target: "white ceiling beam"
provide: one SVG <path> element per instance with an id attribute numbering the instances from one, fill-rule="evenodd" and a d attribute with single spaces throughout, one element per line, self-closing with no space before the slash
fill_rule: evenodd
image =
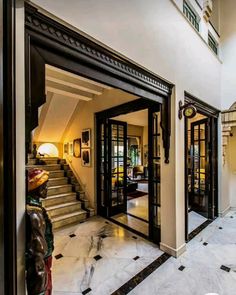
<path id="1" fill-rule="evenodd" d="M 98 86 L 105 89 L 112 89 L 112 87 L 106 85 L 99 82 L 94 81 L 72 73 L 67 71 L 62 70 L 58 68 L 54 67 L 50 65 L 46 65 L 46 73 L 50 70 L 55 72 L 58 73 L 65 75 L 69 77 L 71 77 L 81 81 L 87 82 L 94 85 Z"/>
<path id="2" fill-rule="evenodd" d="M 91 101 L 91 99 L 87 98 L 88 99 L 82 98 L 78 95 L 74 94 L 70 92 L 65 91 L 55 88 L 47 86 L 46 89 L 46 90 L 55 93 L 53 94 L 58 94 L 63 96 L 72 98 L 80 100 L 89 101 Z"/>
<path id="3" fill-rule="evenodd" d="M 94 98 L 94 94 L 89 93 L 81 90 L 77 89 L 58 83 L 50 81 L 46 81 L 46 86 L 48 91 L 51 91 L 48 89 L 53 89 L 53 92 L 59 94 L 58 92 L 66 94 L 68 96 L 76 98 L 83 100 L 88 101 L 92 100 Z M 58 90 L 57 91 L 57 92 L 54 91 Z"/>
<path id="4" fill-rule="evenodd" d="M 71 77 L 68 77 L 59 73 L 56 73 L 52 71 L 48 72 L 47 71 L 46 81 L 50 81 L 54 82 L 67 86 L 77 89 L 93 94 L 97 95 L 101 95 L 103 92 L 103 88 L 97 86 L 92 84 L 87 83 L 89 82 L 80 81 Z"/>

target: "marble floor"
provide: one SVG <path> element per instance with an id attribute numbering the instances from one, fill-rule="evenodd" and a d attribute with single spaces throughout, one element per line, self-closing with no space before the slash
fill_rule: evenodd
<path id="1" fill-rule="evenodd" d="M 143 219 L 147 221 L 148 221 L 148 195 L 146 195 L 144 196 L 132 199 L 127 201 L 127 212 L 133 215 Z"/>
<path id="2" fill-rule="evenodd" d="M 55 246 L 52 271 L 53 277 L 53 295 L 75 295 L 84 294 L 109 295 L 164 253 L 157 246 L 146 240 L 139 237 L 119 226 L 100 217 L 93 217 L 85 222 L 78 225 L 59 230 L 55 232 Z"/>
<path id="3" fill-rule="evenodd" d="M 218 218 L 187 244 L 187 251 L 177 259 L 171 258 L 168 260 L 128 294 L 132 295 L 154 295 L 158 294 L 163 295 L 206 295 L 210 294 L 219 295 L 236 295 L 236 212 L 231 212 L 223 218 Z"/>
<path id="4" fill-rule="evenodd" d="M 128 215 L 124 213 L 122 213 L 114 216 L 111 218 L 135 230 L 147 236 L 148 236 L 149 226 L 150 225 L 146 222 L 138 219 L 132 216 Z"/>
<path id="5" fill-rule="evenodd" d="M 79 295 L 83 294 L 110 295 L 156 259 L 163 254 L 158 247 L 147 241 L 100 217 L 93 217 L 84 223 L 55 232 L 55 247 L 54 256 L 59 255 L 53 261 L 53 284 L 54 288 L 53 295 Z M 236 295 L 236 212 L 230 212 L 223 218 L 218 218 L 187 244 L 187 251 L 177 259 L 172 257 L 155 270 L 145 279 L 129 292 L 115 294 L 146 295 L 211 295 Z"/>
<path id="6" fill-rule="evenodd" d="M 206 218 L 199 214 L 194 211 L 190 211 L 188 214 L 188 233 L 190 233 L 195 229 L 205 222 L 206 220 L 207 222 L 207 218 Z"/>

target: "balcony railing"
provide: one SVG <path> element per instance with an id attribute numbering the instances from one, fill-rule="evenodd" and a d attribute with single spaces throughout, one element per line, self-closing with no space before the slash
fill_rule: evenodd
<path id="1" fill-rule="evenodd" d="M 199 22 L 198 18 L 196 14 L 186 1 L 184 1 L 183 4 L 183 12 L 190 22 L 199 33 Z"/>

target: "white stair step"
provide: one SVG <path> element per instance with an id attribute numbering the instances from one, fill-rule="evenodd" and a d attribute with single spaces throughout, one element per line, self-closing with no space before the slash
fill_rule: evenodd
<path id="1" fill-rule="evenodd" d="M 27 168 L 38 168 L 43 169 L 49 171 L 61 170 L 61 165 L 59 164 L 50 164 L 48 165 L 28 165 Z"/>
<path id="2" fill-rule="evenodd" d="M 35 165 L 37 160 L 38 159 L 28 159 L 28 161 L 27 165 Z"/>
<path id="3" fill-rule="evenodd" d="M 85 220 L 87 216 L 87 212 L 83 210 L 79 210 L 81 211 L 67 214 L 61 216 L 55 217 L 51 219 L 53 227 L 53 229 L 57 229 L 62 227 L 65 226 Z"/>
<path id="4" fill-rule="evenodd" d="M 48 165 L 53 165 L 58 164 L 58 161 L 60 160 L 56 159 L 52 159 L 42 158 L 43 161 Z"/>
<path id="5" fill-rule="evenodd" d="M 49 178 L 48 185 L 48 187 L 56 186 L 61 185 L 68 184 L 68 178 L 66 177 L 60 177 L 58 178 Z"/>
<path id="6" fill-rule="evenodd" d="M 95 215 L 95 209 L 89 207 L 85 209 L 89 210 L 90 214 L 89 216 L 91 217 Z"/>
<path id="7" fill-rule="evenodd" d="M 70 169 L 70 168 L 69 164 L 63 164 L 63 168 L 65 171 L 69 171 Z"/>
<path id="8" fill-rule="evenodd" d="M 47 210 L 47 207 L 51 206 L 65 203 L 69 202 L 76 201 L 76 193 L 72 192 L 68 193 L 60 194 L 49 196 L 46 199 L 42 200 L 43 207 L 44 206 Z"/>
<path id="9" fill-rule="evenodd" d="M 66 185 L 53 186 L 48 188 L 48 192 L 47 195 L 49 196 L 65 193 L 72 192 L 72 185 L 70 184 L 64 184 Z"/>
<path id="10" fill-rule="evenodd" d="M 46 208 L 48 213 L 51 218 L 75 212 L 78 212 L 81 208 L 81 202 L 77 201 L 73 201 L 75 202 L 71 202 L 55 205 L 51 206 Z"/>
<path id="11" fill-rule="evenodd" d="M 50 179 L 55 178 L 65 177 L 64 176 L 64 171 L 62 170 L 57 170 L 55 171 L 49 171 L 49 177 Z"/>

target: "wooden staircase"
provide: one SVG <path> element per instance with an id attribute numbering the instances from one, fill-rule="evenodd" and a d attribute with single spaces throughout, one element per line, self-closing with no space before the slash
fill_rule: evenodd
<path id="1" fill-rule="evenodd" d="M 94 210 L 88 207 L 88 201 L 85 197 L 85 194 L 66 161 L 55 157 L 44 157 L 46 158 L 34 159 L 29 159 L 28 162 L 27 169 L 34 168 L 41 168 L 49 172 L 48 191 L 48 195 L 46 199 L 42 200 L 43 205 L 47 211 L 51 219 L 53 225 L 53 229 L 57 229 L 71 224 L 78 223 L 83 221 L 90 216 L 94 215 Z"/>

